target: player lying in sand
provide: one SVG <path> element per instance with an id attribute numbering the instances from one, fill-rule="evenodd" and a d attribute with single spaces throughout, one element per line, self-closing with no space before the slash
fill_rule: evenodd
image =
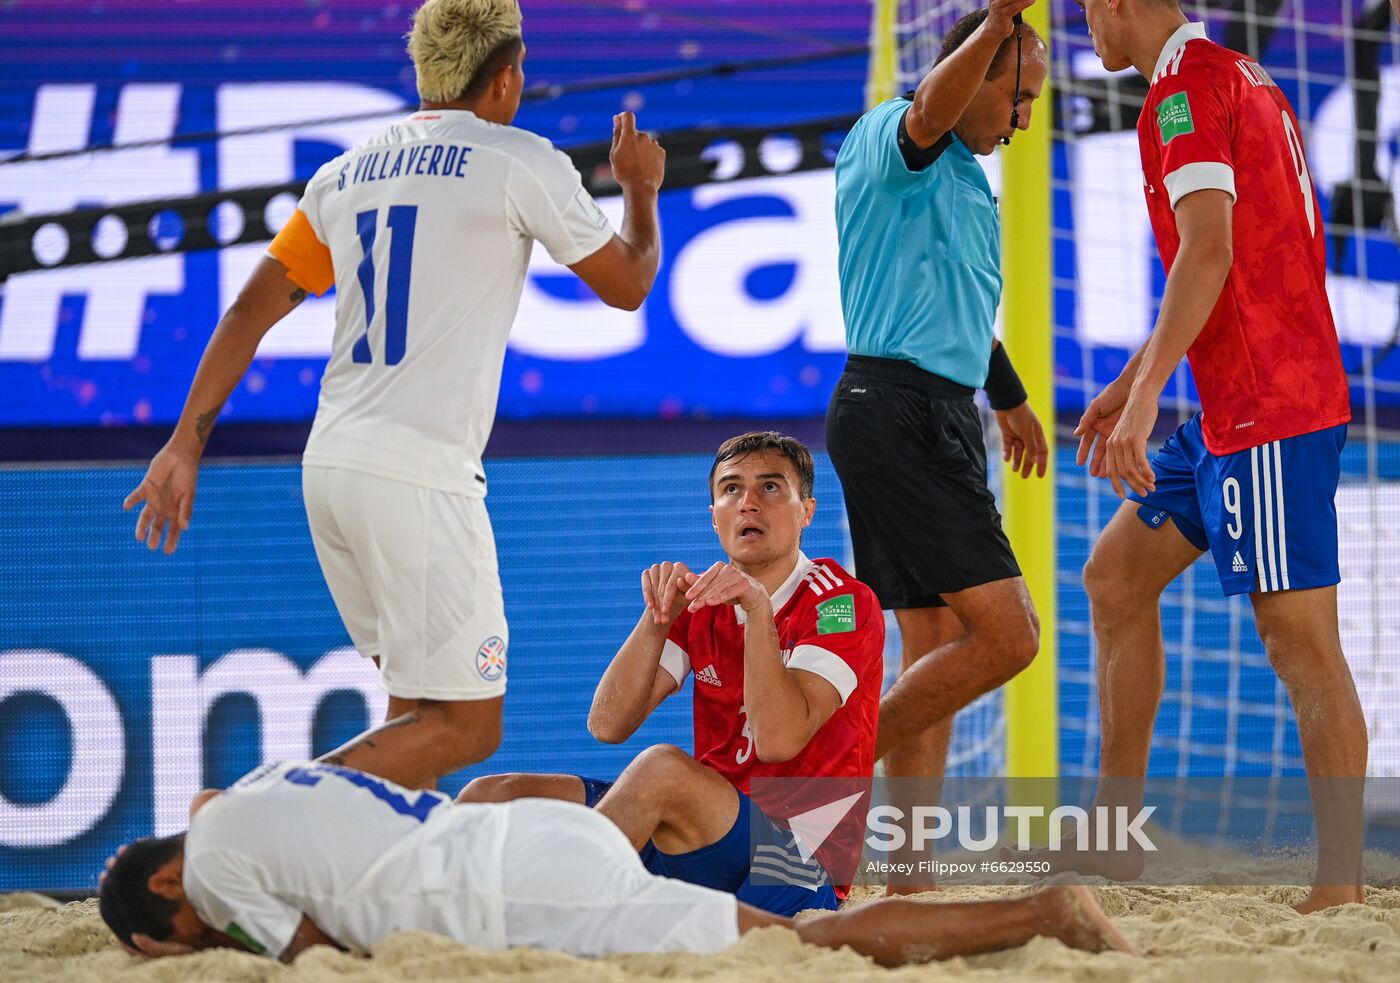
<path id="1" fill-rule="evenodd" d="M 1074 949 L 1132 951 L 1083 886 L 1057 882 L 1023 898 L 946 904 L 888 899 L 795 923 L 741 904 L 730 894 L 652 875 L 617 827 L 593 810 L 568 802 L 528 799 L 502 804 L 454 804 L 440 792 L 410 790 L 350 769 L 306 760 L 263 766 L 224 792 L 202 793 L 193 804 L 186 834 L 136 841 L 110 862 L 100 890 L 100 915 L 126 948 L 152 956 L 178 955 L 213 947 L 239 948 L 289 961 L 311 945 L 324 944 L 366 953 L 396 931 L 426 931 L 490 951 L 520 946 L 556 949 L 586 957 L 631 952 L 719 952 L 752 928 L 789 926 L 806 942 L 830 948 L 848 946 L 887 967 L 1019 946 L 1037 935 L 1056 938 Z"/>

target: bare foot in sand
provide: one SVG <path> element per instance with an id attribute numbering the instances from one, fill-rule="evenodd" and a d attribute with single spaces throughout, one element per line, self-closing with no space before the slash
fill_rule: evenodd
<path id="1" fill-rule="evenodd" d="M 1312 888 L 1303 902 L 1294 906 L 1294 910 L 1303 915 L 1351 903 L 1366 904 L 1366 895 L 1364 887 L 1340 885 L 1319 885 Z"/>
<path id="2" fill-rule="evenodd" d="M 1070 874 L 1062 874 L 1052 878 L 1050 884 L 1034 896 L 1047 907 L 1048 933 L 1069 947 L 1091 952 L 1116 951 L 1131 955 L 1140 955 L 1137 951 L 1117 930 L 1100 908 L 1091 891 Z"/>
<path id="3" fill-rule="evenodd" d="M 1146 853 L 1137 843 L 1130 841 L 1124 849 L 1080 849 L 1076 833 L 1070 833 L 1054 846 L 1022 851 L 1005 847 L 999 852 L 1002 860 L 1031 864 L 1043 864 L 1047 866 L 1032 876 L 1044 877 L 1066 872 L 1072 872 L 1089 876 L 1099 876 L 1118 881 L 1131 881 L 1141 876 L 1146 864 Z M 1094 832 L 1091 827 L 1087 843 L 1094 843 Z"/>

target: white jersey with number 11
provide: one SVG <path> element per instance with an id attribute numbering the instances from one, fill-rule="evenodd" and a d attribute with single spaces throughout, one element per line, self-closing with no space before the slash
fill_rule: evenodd
<path id="1" fill-rule="evenodd" d="M 309 182 L 297 212 L 268 250 L 289 269 L 292 280 L 315 294 L 336 287 L 336 328 L 304 463 L 357 470 L 439 489 L 480 496 L 486 491 L 480 458 L 494 418 L 507 339 L 518 305 L 534 240 L 540 240 L 558 263 L 572 266 L 607 244 L 613 232 L 568 158 L 547 141 L 521 129 L 489 123 L 462 109 L 419 111 L 324 165 Z"/>

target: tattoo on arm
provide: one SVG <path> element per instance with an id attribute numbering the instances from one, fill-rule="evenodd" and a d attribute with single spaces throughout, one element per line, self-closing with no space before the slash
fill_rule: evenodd
<path id="1" fill-rule="evenodd" d="M 421 715 L 419 711 L 415 709 L 407 712 L 399 716 L 388 721 L 370 733 L 381 733 L 388 730 L 418 723 L 421 719 Z"/>
<path id="2" fill-rule="evenodd" d="M 289 301 L 295 305 L 301 303 L 307 295 L 307 291 L 305 289 L 297 287 L 289 296 Z"/>
<path id="3" fill-rule="evenodd" d="M 222 407 L 220 406 L 198 416 L 195 421 L 197 438 L 202 446 L 206 443 L 215 421 Z"/>
<path id="4" fill-rule="evenodd" d="M 348 745 L 318 759 L 323 763 L 335 765 L 344 765 L 349 757 L 361 749 L 374 749 L 378 746 L 372 736 L 388 730 L 417 723 L 422 718 L 417 710 L 413 710 L 389 721 Z"/>
<path id="5" fill-rule="evenodd" d="M 377 746 L 374 740 L 368 737 L 364 737 L 357 740 L 348 746 L 336 752 L 324 756 L 318 760 L 326 764 L 339 765 L 344 765 L 348 756 L 363 748 L 376 748 Z"/>

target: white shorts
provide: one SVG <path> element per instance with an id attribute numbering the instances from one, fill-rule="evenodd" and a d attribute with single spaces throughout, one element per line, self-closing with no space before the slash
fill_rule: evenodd
<path id="1" fill-rule="evenodd" d="M 381 685 L 390 695 L 404 699 L 474 700 L 498 697 L 505 693 L 508 635 L 494 541 L 484 500 L 345 469 L 303 466 L 303 491 L 314 547 L 330 592 L 355 647 L 365 657 L 379 659 Z"/>
<path id="2" fill-rule="evenodd" d="M 609 820 L 583 805 L 542 799 L 525 799 L 512 802 L 501 858 L 504 932 L 507 946 L 528 946 L 561 950 L 584 957 L 618 953 L 719 952 L 738 940 L 738 904 L 734 895 L 650 874 L 622 832 Z"/>

